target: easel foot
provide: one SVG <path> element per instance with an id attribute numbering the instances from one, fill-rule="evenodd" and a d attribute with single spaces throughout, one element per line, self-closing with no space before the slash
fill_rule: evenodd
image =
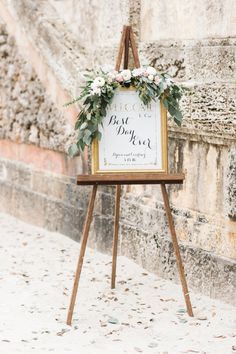
<path id="1" fill-rule="evenodd" d="M 111 289 L 114 289 L 115 287 L 116 272 L 117 256 L 118 238 L 119 226 L 120 206 L 121 187 L 122 186 L 118 185 L 116 187 L 116 192 L 115 209 L 115 213 L 114 232 L 113 241 L 112 260 L 112 266 L 111 285 Z"/>
<path id="2" fill-rule="evenodd" d="M 173 245 L 174 250 L 176 258 L 177 266 L 182 287 L 184 297 L 187 309 L 187 312 L 190 317 L 193 317 L 193 312 L 191 303 L 186 279 L 184 271 L 184 269 L 180 252 L 177 238 L 174 223 L 170 206 L 169 202 L 169 198 L 166 189 L 165 182 L 161 183 L 161 187 L 163 198 L 165 208 L 169 226 L 170 231 L 172 239 Z"/>
<path id="3" fill-rule="evenodd" d="M 71 326 L 72 319 L 78 288 L 78 286 L 82 269 L 85 252 L 86 249 L 89 232 L 94 206 L 96 195 L 97 189 L 97 185 L 94 185 L 90 199 L 86 217 L 84 225 L 83 234 L 81 244 L 80 253 L 76 270 L 74 282 L 73 289 L 70 302 L 67 319 L 67 324 Z"/>

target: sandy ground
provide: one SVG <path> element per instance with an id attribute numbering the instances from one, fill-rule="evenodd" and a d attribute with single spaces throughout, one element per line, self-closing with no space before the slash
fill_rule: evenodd
<path id="1" fill-rule="evenodd" d="M 79 249 L 79 244 L 60 234 L 47 231 L 24 223 L 4 214 L 0 214 L 0 258 L 1 262 L 0 287 L 0 353 L 41 353 L 54 352 L 58 354 L 66 353 L 93 354 L 150 353 L 154 354 L 199 353 L 225 354 L 236 353 L 236 308 L 191 292 L 191 297 L 195 314 L 195 318 L 189 318 L 186 313 L 180 286 L 171 283 L 151 274 L 124 257 L 118 257 L 118 273 L 116 290 L 110 290 L 110 281 L 111 261 L 110 257 L 90 250 L 86 254 L 72 327 L 66 325 L 66 316 Z"/>

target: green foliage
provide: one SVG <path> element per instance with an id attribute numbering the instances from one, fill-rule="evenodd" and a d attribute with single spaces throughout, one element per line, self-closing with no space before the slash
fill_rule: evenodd
<path id="1" fill-rule="evenodd" d="M 156 75 L 154 79 L 150 79 L 150 76 L 139 75 L 137 76 L 131 76 L 128 80 L 119 82 L 102 71 L 93 75 L 86 75 L 87 79 L 86 85 L 82 87 L 82 91 L 80 96 L 72 101 L 65 104 L 66 107 L 77 102 L 82 101 L 83 108 L 78 115 L 75 127 L 76 132 L 77 130 L 77 142 L 70 147 L 68 152 L 71 157 L 77 155 L 84 150 L 85 146 L 90 146 L 94 138 L 101 139 L 101 134 L 99 128 L 102 123 L 103 119 L 106 115 L 107 109 L 113 98 L 116 90 L 119 86 L 127 87 L 131 86 L 135 88 L 142 102 L 147 105 L 153 100 L 160 99 L 178 126 L 180 126 L 182 121 L 182 114 L 179 106 L 179 102 L 183 94 L 184 89 L 173 82 L 167 74 Z M 97 77 L 99 80 L 99 86 L 95 86 L 94 83 Z"/>

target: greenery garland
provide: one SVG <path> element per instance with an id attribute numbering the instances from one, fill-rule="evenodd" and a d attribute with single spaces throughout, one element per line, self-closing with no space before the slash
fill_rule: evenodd
<path id="1" fill-rule="evenodd" d="M 93 72 L 85 75 L 87 79 L 86 85 L 82 87 L 82 91 L 80 96 L 72 101 L 67 103 L 66 106 L 82 101 L 83 107 L 77 117 L 75 128 L 78 132 L 76 143 L 70 146 L 68 153 L 71 157 L 77 155 L 84 150 L 85 146 L 90 146 L 94 138 L 101 139 L 101 133 L 99 129 L 102 124 L 103 119 L 106 115 L 107 108 L 114 96 L 116 89 L 120 87 L 134 87 L 143 103 L 147 106 L 152 100 L 161 99 L 165 107 L 173 118 L 176 124 L 180 126 L 182 121 L 182 114 L 180 110 L 179 103 L 185 89 L 178 85 L 171 79 L 169 75 L 165 73 L 159 74 L 154 67 L 149 66 L 131 70 L 127 69 L 118 72 L 113 70 L 108 72 L 101 69 L 97 72 Z"/>

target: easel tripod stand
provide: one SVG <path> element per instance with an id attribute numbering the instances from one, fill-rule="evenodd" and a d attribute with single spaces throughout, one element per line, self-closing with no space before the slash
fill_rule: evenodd
<path id="1" fill-rule="evenodd" d="M 176 260 L 178 270 L 187 310 L 189 316 L 193 316 L 193 312 L 183 265 L 180 252 L 175 229 L 167 192 L 166 188 L 166 184 L 183 184 L 184 178 L 184 174 L 154 173 L 110 173 L 105 174 L 85 175 L 77 175 L 77 185 L 92 185 L 93 187 L 85 219 L 78 262 L 76 270 L 73 288 L 67 318 L 67 324 L 71 325 L 80 277 L 82 269 L 87 243 L 93 212 L 97 189 L 99 185 L 116 185 L 115 210 L 115 216 L 113 240 L 112 261 L 111 288 L 115 288 L 117 254 L 120 208 L 121 185 L 142 184 L 160 184 L 166 213 L 173 244 Z M 124 53 L 124 69 L 128 68 L 129 54 L 129 47 L 131 47 L 134 60 L 135 67 L 140 67 L 140 64 L 137 50 L 135 44 L 133 32 L 131 26 L 124 26 L 119 49 L 116 65 L 116 70 L 119 70 Z"/>

